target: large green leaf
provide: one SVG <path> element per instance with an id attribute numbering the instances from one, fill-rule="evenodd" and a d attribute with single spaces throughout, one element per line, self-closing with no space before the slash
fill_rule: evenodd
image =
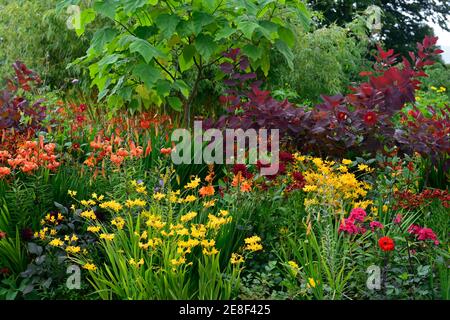
<path id="1" fill-rule="evenodd" d="M 177 27 L 177 26 L 181 19 L 176 15 L 174 14 L 162 14 L 157 17 L 155 21 L 157 26 L 161 31 L 161 34 L 163 38 L 170 38 L 174 33 Z"/>
<path id="2" fill-rule="evenodd" d="M 147 41 L 143 39 L 135 38 L 135 40 L 131 43 L 129 48 L 131 53 L 138 52 L 144 59 L 148 64 L 153 58 L 160 57 L 163 55 L 158 49 L 153 46 Z"/>
<path id="3" fill-rule="evenodd" d="M 216 41 L 220 40 L 229 38 L 232 35 L 236 32 L 236 29 L 229 27 L 231 26 L 226 25 L 220 29 L 215 33 L 215 39 Z"/>
<path id="4" fill-rule="evenodd" d="M 134 13 L 137 9 L 142 7 L 146 5 L 148 1 L 149 0 L 122 0 L 124 10 L 126 14 Z"/>
<path id="5" fill-rule="evenodd" d="M 254 32 L 259 26 L 259 24 L 255 21 L 248 20 L 245 18 L 241 18 L 236 21 L 237 25 L 237 29 L 241 31 L 247 39 L 251 39 Z"/>
<path id="6" fill-rule="evenodd" d="M 98 53 L 102 51 L 105 45 L 106 44 L 112 41 L 117 34 L 117 30 L 114 29 L 109 27 L 106 27 L 95 32 L 95 33 L 91 42 L 91 49 Z"/>
<path id="7" fill-rule="evenodd" d="M 205 61 L 209 61 L 209 58 L 218 50 L 219 46 L 215 43 L 213 38 L 212 37 L 208 35 L 200 34 L 196 39 L 194 44 L 196 49 L 205 60 Z"/>
<path id="8" fill-rule="evenodd" d="M 96 11 L 102 15 L 111 19 L 112 20 L 114 20 L 116 10 L 119 4 L 117 0 L 101 0 L 103 1 L 98 1 L 94 3 L 94 7 L 95 11 Z"/>
<path id="9" fill-rule="evenodd" d="M 252 60 L 255 61 L 261 58 L 263 51 L 263 49 L 262 48 L 251 44 L 247 44 L 242 48 L 242 52 L 246 55 Z"/>
<path id="10" fill-rule="evenodd" d="M 290 49 L 286 43 L 280 40 L 276 40 L 275 42 L 275 46 L 279 52 L 283 55 L 290 69 L 292 70 L 294 69 L 293 62 L 294 56 L 291 49 Z"/>
<path id="11" fill-rule="evenodd" d="M 169 103 L 170 106 L 176 111 L 181 112 L 183 109 L 183 105 L 181 101 L 178 97 L 168 97 L 167 99 Z"/>
<path id="12" fill-rule="evenodd" d="M 279 26 L 278 31 L 278 32 L 280 39 L 284 41 L 288 46 L 293 47 L 295 43 L 295 35 L 291 29 L 281 26 Z"/>
<path id="13" fill-rule="evenodd" d="M 133 68 L 132 74 L 140 79 L 145 85 L 149 90 L 152 89 L 157 80 L 161 79 L 162 77 L 160 70 L 153 66 L 145 63 L 142 63 Z"/>
<path id="14" fill-rule="evenodd" d="M 196 52 L 196 50 L 194 46 L 193 45 L 189 45 L 184 48 L 184 49 L 182 53 L 179 57 L 179 63 L 180 71 L 183 72 L 190 69 L 194 63 L 194 62 L 193 58 Z"/>

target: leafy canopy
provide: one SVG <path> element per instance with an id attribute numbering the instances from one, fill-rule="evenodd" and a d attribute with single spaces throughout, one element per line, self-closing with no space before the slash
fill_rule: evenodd
<path id="1" fill-rule="evenodd" d="M 270 68 L 269 52 L 273 47 L 283 55 L 288 65 L 292 68 L 293 55 L 291 49 L 296 40 L 293 30 L 299 26 L 307 27 L 309 20 L 309 11 L 301 0 L 285 0 L 281 1 L 269 0 L 170 0 L 166 1 L 150 0 L 100 0 L 82 9 L 77 32 L 81 34 L 87 24 L 98 19 L 106 19 L 107 23 L 94 35 L 86 56 L 78 61 L 88 63 L 93 86 L 99 89 L 99 99 L 107 98 L 108 104 L 113 107 L 119 107 L 128 102 L 129 107 L 139 109 L 153 105 L 161 106 L 167 104 L 177 111 L 185 110 L 185 117 L 190 118 L 189 109 L 193 99 L 197 92 L 199 83 L 205 78 L 205 71 L 218 63 L 223 57 L 222 53 L 233 47 L 240 47 L 249 58 L 253 69 L 259 69 L 267 75 Z M 60 5 L 76 4 L 81 1 L 67 0 Z"/>

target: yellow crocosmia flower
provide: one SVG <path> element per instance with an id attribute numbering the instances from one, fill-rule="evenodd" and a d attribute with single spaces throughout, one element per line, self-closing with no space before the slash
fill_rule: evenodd
<path id="1" fill-rule="evenodd" d="M 342 159 L 342 164 L 347 165 L 351 165 L 352 163 L 352 161 L 347 159 Z"/>
<path id="2" fill-rule="evenodd" d="M 49 242 L 49 245 L 52 246 L 56 247 L 60 247 L 65 243 L 60 239 L 56 238 Z"/>
<path id="3" fill-rule="evenodd" d="M 175 234 L 173 230 L 169 231 L 171 232 L 165 232 L 167 231 L 163 230 L 161 231 L 161 235 L 162 235 L 166 237 L 169 237 L 174 235 Z"/>
<path id="4" fill-rule="evenodd" d="M 64 240 L 65 241 L 70 241 L 70 237 L 67 235 L 65 235 Z"/>
<path id="5" fill-rule="evenodd" d="M 88 210 L 90 211 L 85 211 L 80 214 L 80 216 L 87 219 L 96 220 L 97 218 L 93 210 Z"/>
<path id="6" fill-rule="evenodd" d="M 85 263 L 87 264 L 83 265 L 83 269 L 85 269 L 89 271 L 96 271 L 97 269 L 96 265 L 95 265 L 91 263 Z"/>
<path id="7" fill-rule="evenodd" d="M 309 285 L 313 288 L 315 288 L 317 284 L 316 285 L 316 281 L 312 278 L 309 278 L 308 281 Z"/>
<path id="8" fill-rule="evenodd" d="M 197 216 L 197 212 L 192 211 L 188 213 L 182 216 L 181 215 L 180 221 L 185 223 L 186 222 L 187 222 L 193 219 Z"/>
<path id="9" fill-rule="evenodd" d="M 66 248 L 66 252 L 69 253 L 75 254 L 80 253 L 81 249 L 79 246 L 67 246 Z"/>
<path id="10" fill-rule="evenodd" d="M 384 214 L 385 213 L 388 211 L 388 207 L 386 204 L 382 206 L 382 210 Z"/>
<path id="11" fill-rule="evenodd" d="M 221 210 L 220 209 L 219 214 L 224 217 L 228 215 L 230 213 L 226 210 Z"/>
<path id="12" fill-rule="evenodd" d="M 207 230 L 205 226 L 203 224 L 199 224 L 197 225 L 193 224 L 192 226 L 191 224 L 191 236 L 195 238 L 204 238 L 206 235 Z"/>
<path id="13" fill-rule="evenodd" d="M 198 187 L 201 181 L 201 179 L 197 177 L 196 177 L 190 181 L 190 182 L 183 187 L 186 189 L 194 189 Z"/>
<path id="14" fill-rule="evenodd" d="M 146 205 L 146 201 L 140 199 L 130 200 L 130 199 L 126 201 L 125 205 L 130 208 L 135 207 L 144 207 Z"/>
<path id="15" fill-rule="evenodd" d="M 141 241 L 142 240 L 146 240 L 148 238 L 148 234 L 147 231 L 144 230 L 142 234 L 140 236 Z"/>
<path id="16" fill-rule="evenodd" d="M 104 197 L 104 195 L 100 195 L 97 200 L 102 201 L 103 201 Z"/>
<path id="17" fill-rule="evenodd" d="M 100 227 L 98 226 L 88 226 L 87 231 L 89 232 L 96 233 L 100 231 Z"/>
<path id="18" fill-rule="evenodd" d="M 263 247 L 260 243 L 261 239 L 260 237 L 255 235 L 256 236 L 254 236 L 244 239 L 244 241 L 246 245 L 244 249 L 250 251 L 254 252 L 259 251 L 263 249 Z"/>
<path id="19" fill-rule="evenodd" d="M 190 195 L 186 196 L 183 200 L 183 202 L 187 203 L 196 201 L 197 199 L 197 197 L 193 195 Z"/>
<path id="20" fill-rule="evenodd" d="M 68 190 L 68 195 L 72 197 L 75 197 L 77 195 L 77 191 Z"/>
<path id="21" fill-rule="evenodd" d="M 364 164 L 358 164 L 358 170 L 363 171 L 367 170 L 368 169 L 370 168 L 366 165 Z"/>
<path id="22" fill-rule="evenodd" d="M 214 215 L 210 214 L 208 216 L 208 222 L 206 226 L 210 229 L 219 229 L 220 227 L 228 222 L 228 219 L 226 219 L 223 217 L 218 217 Z"/>
<path id="23" fill-rule="evenodd" d="M 207 201 L 203 202 L 203 207 L 208 208 L 214 207 L 216 203 L 216 199 L 214 199 Z"/>
<path id="24" fill-rule="evenodd" d="M 214 247 L 209 250 L 207 248 L 203 248 L 202 252 L 203 254 L 208 256 L 217 254 L 218 253 L 220 252 L 215 248 Z"/>
<path id="25" fill-rule="evenodd" d="M 114 211 L 117 213 L 124 208 L 123 207 L 121 204 L 114 200 L 112 200 L 110 201 L 104 202 L 100 204 L 100 207 L 104 209 L 109 209 Z"/>
<path id="26" fill-rule="evenodd" d="M 78 237 L 74 234 L 73 234 L 70 240 L 72 242 L 76 242 L 78 239 Z"/>
<path id="27" fill-rule="evenodd" d="M 318 188 L 317 186 L 313 185 L 306 185 L 303 187 L 303 191 L 306 192 L 313 192 L 317 190 Z"/>
<path id="28" fill-rule="evenodd" d="M 201 241 L 201 244 L 202 246 L 207 248 L 215 246 L 216 242 L 214 239 L 209 240 L 205 239 Z"/>
<path id="29" fill-rule="evenodd" d="M 338 170 L 342 173 L 346 173 L 348 172 L 348 168 L 345 166 L 342 165 L 338 167 Z"/>
<path id="30" fill-rule="evenodd" d="M 187 260 L 183 257 L 178 258 L 180 259 L 171 259 L 171 264 L 174 266 L 178 266 L 184 264 L 186 261 Z"/>
<path id="31" fill-rule="evenodd" d="M 100 239 L 103 239 L 108 241 L 112 241 L 114 239 L 115 235 L 113 234 L 107 234 L 104 233 L 100 234 Z"/>
<path id="32" fill-rule="evenodd" d="M 150 244 L 146 243 L 139 242 L 138 247 L 139 245 L 139 248 L 146 250 L 148 249 L 149 245 Z"/>
<path id="33" fill-rule="evenodd" d="M 437 88 L 435 86 L 431 86 L 430 89 L 434 91 L 437 91 Z"/>
<path id="34" fill-rule="evenodd" d="M 55 229 L 51 229 L 50 231 L 50 235 L 53 236 L 57 234 L 57 231 Z"/>
<path id="35" fill-rule="evenodd" d="M 75 205 L 73 203 L 70 208 L 72 211 L 75 211 L 76 209 Z"/>
<path id="36" fill-rule="evenodd" d="M 154 194 L 153 197 L 155 200 L 159 201 L 163 199 L 164 197 L 165 199 L 165 195 L 159 192 L 158 192 Z"/>
<path id="37" fill-rule="evenodd" d="M 125 220 L 121 217 L 118 217 L 114 218 L 111 222 L 111 224 L 115 226 L 120 230 L 122 230 L 125 224 Z"/>
<path id="38" fill-rule="evenodd" d="M 243 256 L 239 254 L 235 253 L 232 253 L 232 255 L 230 259 L 231 264 L 237 264 L 235 265 L 242 263 L 246 262 L 245 261 Z"/>
<path id="39" fill-rule="evenodd" d="M 447 89 L 445 87 L 441 86 L 438 91 L 442 93 L 442 92 L 446 92 Z"/>
<path id="40" fill-rule="evenodd" d="M 189 235 L 189 230 L 186 228 L 181 229 L 176 231 L 177 235 L 181 235 L 181 236 L 185 235 Z"/>
<path id="41" fill-rule="evenodd" d="M 93 198 L 91 199 L 97 199 L 98 197 L 99 196 L 95 193 L 92 193 L 91 197 Z"/>

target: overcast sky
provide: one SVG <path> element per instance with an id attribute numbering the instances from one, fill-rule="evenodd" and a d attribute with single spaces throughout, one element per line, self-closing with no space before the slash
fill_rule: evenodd
<path id="1" fill-rule="evenodd" d="M 435 34 L 439 37 L 438 43 L 445 52 L 443 54 L 443 58 L 446 63 L 450 63 L 450 32 L 445 31 L 438 26 L 439 25 L 433 24 L 431 23 L 434 29 Z"/>

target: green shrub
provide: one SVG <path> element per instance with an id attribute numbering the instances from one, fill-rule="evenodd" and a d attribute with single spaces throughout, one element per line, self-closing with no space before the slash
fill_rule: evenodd
<path id="1" fill-rule="evenodd" d="M 368 47 L 368 38 L 362 32 L 354 32 L 349 29 L 336 26 L 331 26 L 318 29 L 308 33 L 298 32 L 297 37 L 297 42 L 293 50 L 294 56 L 292 72 L 287 65 L 283 63 L 280 55 L 273 54 L 271 60 L 272 68 L 268 78 L 272 88 L 288 88 L 296 92 L 298 96 L 293 101 L 309 100 L 316 103 L 319 99 L 321 94 L 329 95 L 348 91 L 348 87 L 351 83 L 356 78 L 367 62 L 366 58 Z"/>

